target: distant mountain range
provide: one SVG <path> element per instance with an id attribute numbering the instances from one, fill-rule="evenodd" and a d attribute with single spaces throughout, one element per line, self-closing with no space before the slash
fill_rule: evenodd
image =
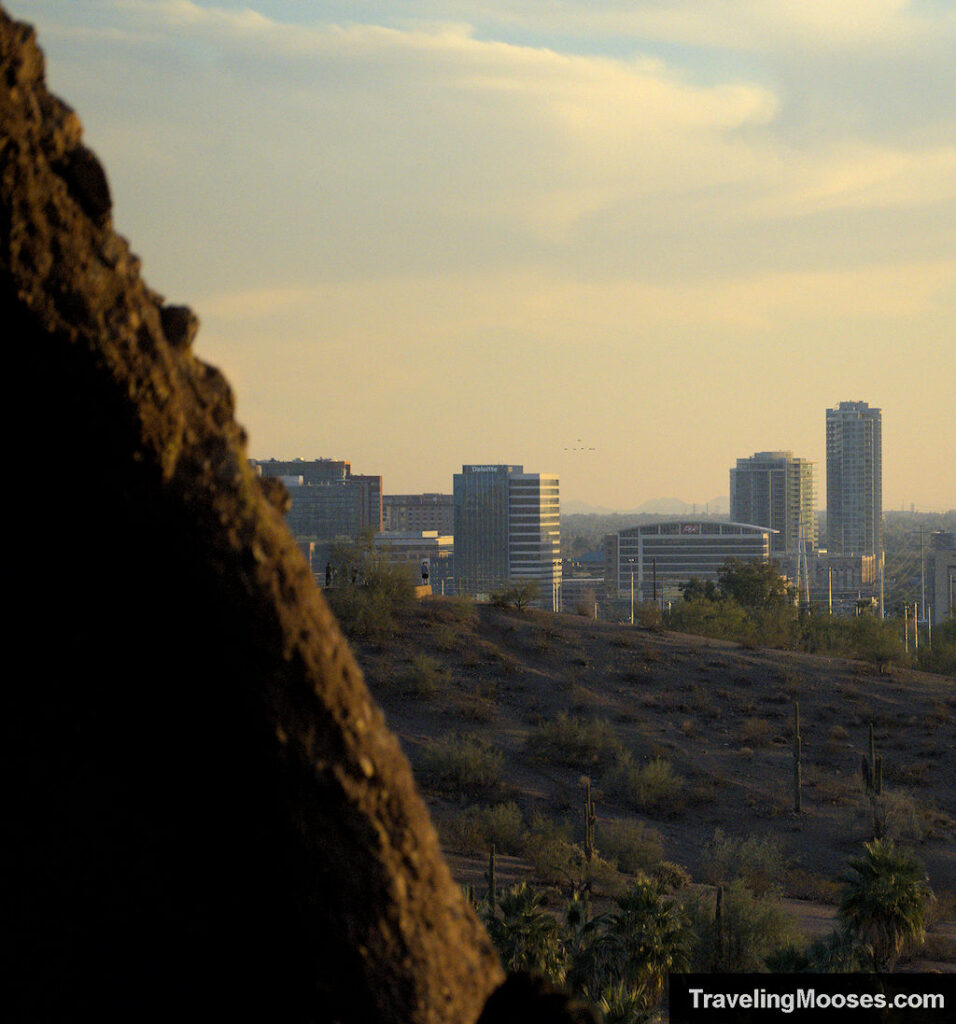
<path id="1" fill-rule="evenodd" d="M 570 500 L 561 504 L 564 514 L 643 514 L 688 516 L 696 514 L 729 515 L 729 498 L 724 496 L 712 499 L 705 503 L 689 503 L 677 498 L 659 498 L 648 500 L 638 507 L 627 509 L 617 509 L 590 505 L 584 502 Z"/>

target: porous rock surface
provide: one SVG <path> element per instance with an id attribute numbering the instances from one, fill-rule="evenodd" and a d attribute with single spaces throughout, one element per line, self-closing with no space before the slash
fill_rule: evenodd
<path id="1" fill-rule="evenodd" d="M 5 700 L 13 795 L 4 808 L 5 926 L 15 945 L 3 1007 L 8 1019 L 184 1019 L 373 1022 L 474 1022 L 504 976 L 488 938 L 448 873 L 410 771 L 281 518 L 282 493 L 266 495 L 250 470 L 226 379 L 191 353 L 197 318 L 147 288 L 136 257 L 112 228 L 108 180 L 95 155 L 83 146 L 78 115 L 44 88 L 43 59 L 32 30 L 0 10 L 0 320 L 9 394 L 26 400 L 8 439 L 7 544 L 13 563 Z"/>

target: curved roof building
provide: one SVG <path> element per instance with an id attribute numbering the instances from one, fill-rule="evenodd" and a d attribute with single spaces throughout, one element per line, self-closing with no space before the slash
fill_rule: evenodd
<path id="1" fill-rule="evenodd" d="M 643 601 L 679 596 L 679 585 L 693 578 L 716 581 L 718 573 L 728 558 L 743 560 L 769 560 L 772 530 L 764 527 L 732 522 L 678 519 L 632 527 L 605 538 L 605 581 L 609 597 L 629 596 L 633 574 L 635 599 Z"/>

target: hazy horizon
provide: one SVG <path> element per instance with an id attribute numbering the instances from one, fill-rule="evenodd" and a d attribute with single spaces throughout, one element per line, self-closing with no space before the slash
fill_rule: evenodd
<path id="1" fill-rule="evenodd" d="M 563 500 L 626 510 L 671 494 L 699 506 L 728 491 L 729 468 L 755 452 L 785 449 L 816 462 L 817 507 L 825 507 L 825 410 L 843 401 L 864 401 L 883 410 L 883 508 L 946 511 L 956 505 L 956 7 L 941 0 L 803 0 L 702 0 L 422 3 L 162 0 L 7 0 L 10 15 L 36 25 L 51 89 L 76 108 L 111 181 L 116 229 L 130 239 L 150 286 L 200 314 L 197 355 L 221 367 L 232 382 L 253 458 L 347 458 L 356 473 L 382 474 L 385 493 L 450 492 L 452 476 L 465 463 L 522 463 L 529 472 L 559 473 Z"/>

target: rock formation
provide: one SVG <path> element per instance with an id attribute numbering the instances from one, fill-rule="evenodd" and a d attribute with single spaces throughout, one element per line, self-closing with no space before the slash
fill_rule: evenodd
<path id="1" fill-rule="evenodd" d="M 5 922 L 16 943 L 5 1010 L 11 1019 L 183 1019 L 374 1022 L 474 1021 L 504 976 L 486 934 L 449 875 L 405 758 L 371 700 L 355 662 L 281 519 L 282 493 L 266 495 L 250 470 L 226 379 L 190 351 L 198 322 L 187 308 L 168 304 L 141 279 L 139 261 L 112 228 L 108 177 L 82 141 L 78 115 L 47 91 L 35 33 L 0 10 L 0 322 L 11 388 L 27 398 L 8 440 L 9 545 L 14 562 L 13 616 L 5 693 L 13 795 L 4 814 L 4 847 L 14 860 L 6 875 Z"/>

